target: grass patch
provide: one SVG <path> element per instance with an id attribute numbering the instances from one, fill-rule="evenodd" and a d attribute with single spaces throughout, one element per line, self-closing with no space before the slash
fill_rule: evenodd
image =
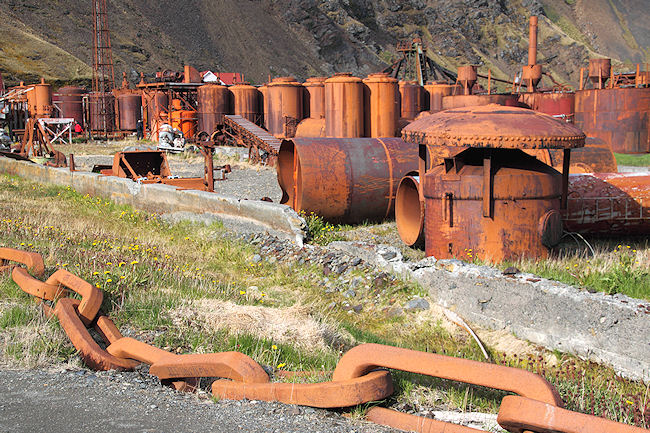
<path id="1" fill-rule="evenodd" d="M 616 160 L 618 165 L 632 166 L 643 167 L 650 167 L 650 154 L 628 154 L 614 153 Z"/>

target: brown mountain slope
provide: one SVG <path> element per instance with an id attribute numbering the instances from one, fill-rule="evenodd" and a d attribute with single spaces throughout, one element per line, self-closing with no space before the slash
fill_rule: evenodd
<path id="1" fill-rule="evenodd" d="M 489 65 L 497 76 L 511 77 L 526 60 L 527 40 L 527 17 L 530 13 L 545 14 L 540 20 L 540 61 L 546 62 L 545 69 L 564 81 L 577 82 L 579 66 L 596 53 L 624 61 L 650 61 L 650 13 L 644 5 L 648 0 L 480 0 L 285 0 L 108 0 L 109 16 L 116 73 L 143 71 L 150 73 L 160 69 L 180 69 L 185 61 L 201 69 L 245 72 L 247 79 L 260 83 L 270 75 L 294 75 L 298 77 L 344 71 L 364 74 L 381 69 L 396 56 L 394 46 L 398 40 L 420 35 L 427 41 L 433 59 L 450 68 L 466 63 Z M 42 75 L 68 80 L 89 77 L 90 69 L 81 65 L 79 59 L 89 65 L 91 60 L 91 3 L 68 0 L 4 0 L 0 5 L 0 71 L 14 78 Z"/>

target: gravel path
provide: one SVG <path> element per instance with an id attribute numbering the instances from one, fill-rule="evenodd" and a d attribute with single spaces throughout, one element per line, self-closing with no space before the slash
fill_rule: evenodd
<path id="1" fill-rule="evenodd" d="M 93 372 L 86 370 L 0 370 L 0 433 L 17 432 L 189 432 L 298 432 L 347 433 L 396 432 L 371 423 L 348 419 L 335 412 L 311 408 L 256 401 L 236 401 L 222 400 L 215 402 L 206 394 L 182 394 L 163 386 L 154 378 L 141 372 Z"/>

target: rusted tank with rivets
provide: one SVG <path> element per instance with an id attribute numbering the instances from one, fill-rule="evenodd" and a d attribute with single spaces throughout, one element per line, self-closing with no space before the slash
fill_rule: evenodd
<path id="1" fill-rule="evenodd" d="M 565 121 L 573 122 L 575 111 L 575 92 L 530 92 L 519 94 L 519 102 L 523 105 L 532 109 L 552 116 Z"/>
<path id="2" fill-rule="evenodd" d="M 414 119 L 420 112 L 424 111 L 423 91 L 423 87 L 414 81 L 399 81 L 400 109 L 401 118 L 410 121 Z"/>
<path id="3" fill-rule="evenodd" d="M 229 89 L 232 95 L 233 109 L 235 115 L 239 115 L 253 123 L 257 122 L 260 115 L 259 102 L 259 92 L 257 88 L 247 83 L 239 83 L 230 87 Z"/>
<path id="4" fill-rule="evenodd" d="M 429 99 L 429 111 L 433 113 L 443 110 L 443 102 L 442 104 L 443 97 L 453 95 L 461 95 L 463 91 L 461 86 L 456 84 L 451 84 L 443 82 L 430 82 L 424 85 L 425 97 Z"/>
<path id="5" fill-rule="evenodd" d="M 325 81 L 325 108 L 326 136 L 332 138 L 354 138 L 363 137 L 364 133 L 364 113 L 363 84 L 361 79 L 349 73 L 338 73 Z"/>
<path id="6" fill-rule="evenodd" d="M 217 126 L 223 124 L 224 116 L 228 114 L 232 114 L 231 94 L 227 87 L 219 84 L 205 84 L 197 88 L 198 120 L 198 131 L 206 133 L 209 137 L 217 128 Z"/>
<path id="7" fill-rule="evenodd" d="M 303 86 L 292 77 L 279 77 L 274 79 L 268 84 L 266 93 L 267 101 L 266 103 L 268 112 L 266 123 L 268 131 L 276 137 L 285 137 L 292 124 L 297 125 L 303 117 Z"/>
<path id="8" fill-rule="evenodd" d="M 118 92 L 116 96 L 118 105 L 119 123 L 120 130 L 125 131 L 136 131 L 137 121 L 142 119 L 142 97 L 140 92 L 129 90 L 123 90 Z"/>
<path id="9" fill-rule="evenodd" d="M 325 119 L 325 94 L 324 83 L 326 79 L 325 77 L 313 77 L 307 79 L 303 85 L 305 89 L 304 95 L 305 101 L 304 99 L 305 118 L 321 119 Z"/>
<path id="10" fill-rule="evenodd" d="M 87 90 L 83 87 L 69 86 L 65 86 L 58 89 L 57 93 L 54 93 L 53 100 L 55 104 L 59 107 L 60 113 L 60 117 L 65 118 L 73 118 L 75 122 L 84 125 L 83 104 L 83 97 L 87 94 Z"/>
<path id="11" fill-rule="evenodd" d="M 365 116 L 364 120 L 365 136 L 374 138 L 383 137 L 392 137 L 396 136 L 400 112 L 398 80 L 385 73 L 370 74 L 364 81 L 364 96 Z"/>
<path id="12" fill-rule="evenodd" d="M 290 140 L 284 140 L 280 148 L 277 167 L 278 181 L 283 193 L 281 203 L 289 205 L 297 211 L 313 212 L 328 221 L 336 223 L 358 223 L 364 221 L 379 221 L 393 216 L 394 198 L 399 180 L 417 166 L 417 148 L 397 138 L 294 138 Z"/>
<path id="13" fill-rule="evenodd" d="M 546 257 L 550 248 L 558 243 L 562 235 L 561 205 L 566 202 L 568 179 L 568 167 L 561 173 L 522 151 L 522 149 L 562 149 L 567 157 L 571 148 L 584 146 L 585 135 L 572 125 L 557 120 L 547 115 L 523 108 L 489 105 L 454 109 L 425 116 L 411 123 L 402 133 L 404 140 L 420 146 L 420 156 L 440 148 L 468 148 L 462 152 L 444 160 L 444 164 L 431 167 L 424 176 L 420 175 L 420 197 L 424 203 L 424 233 L 426 254 L 440 258 L 482 259 L 496 261 L 526 257 Z M 417 222 L 418 218 L 411 218 L 411 224 Z M 420 168 L 427 167 L 421 159 Z"/>

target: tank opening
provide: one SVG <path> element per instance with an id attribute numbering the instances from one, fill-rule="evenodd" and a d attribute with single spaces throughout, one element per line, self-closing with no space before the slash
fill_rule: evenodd
<path id="1" fill-rule="evenodd" d="M 404 243 L 411 247 L 420 248 L 424 246 L 424 234 L 423 230 L 424 222 L 424 203 L 420 202 L 419 191 L 419 176 L 406 176 L 401 180 L 396 194 L 395 205 L 395 216 L 399 235 Z"/>
<path id="2" fill-rule="evenodd" d="M 278 155 L 277 164 L 278 183 L 282 190 L 282 197 L 280 203 L 288 205 L 295 209 L 295 194 L 296 190 L 295 185 L 294 169 L 295 147 L 292 141 L 288 140 L 284 140 L 281 145 Z"/>

